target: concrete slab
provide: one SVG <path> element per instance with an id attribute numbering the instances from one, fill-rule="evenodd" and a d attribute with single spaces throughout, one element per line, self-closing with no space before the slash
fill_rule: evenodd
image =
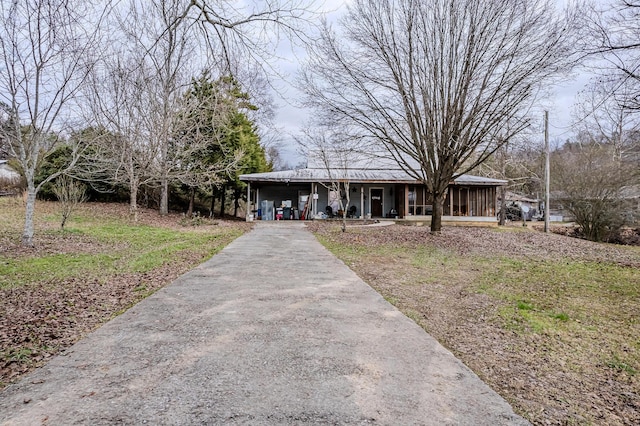
<path id="1" fill-rule="evenodd" d="M 387 302 L 319 244 L 300 222 L 257 224 L 254 230 L 233 242 L 219 254 L 89 335 L 63 354 L 0 394 L 0 425 L 140 424 L 173 425 L 208 424 L 361 424 L 408 425 L 521 425 L 529 423 L 514 414 L 511 407 L 441 345 Z"/>

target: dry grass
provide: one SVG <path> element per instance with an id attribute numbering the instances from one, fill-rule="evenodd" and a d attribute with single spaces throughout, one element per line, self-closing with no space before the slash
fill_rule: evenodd
<path id="1" fill-rule="evenodd" d="M 640 425 L 640 248 L 601 244 L 523 229 L 446 228 L 440 236 L 430 236 L 428 229 L 396 226 L 355 228 L 343 233 L 336 226 L 313 224 L 312 228 L 323 243 L 373 287 L 448 348 L 513 405 L 514 409 L 535 424 L 587 424 Z"/>

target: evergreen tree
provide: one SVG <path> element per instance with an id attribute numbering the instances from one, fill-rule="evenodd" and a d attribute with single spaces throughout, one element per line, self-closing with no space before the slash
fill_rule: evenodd
<path id="1" fill-rule="evenodd" d="M 236 168 L 228 174 L 221 191 L 221 215 L 224 217 L 227 191 L 231 191 L 234 201 L 234 216 L 237 216 L 240 200 L 244 198 L 246 189 L 246 184 L 238 179 L 241 174 L 256 173 L 270 171 L 271 167 L 266 158 L 265 149 L 261 146 L 256 125 L 249 117 L 248 112 L 258 110 L 256 106 L 251 103 L 249 95 L 241 89 L 239 82 L 234 77 L 226 76 L 217 81 L 217 87 L 229 108 L 228 124 L 224 127 L 221 143 L 228 150 L 242 153 Z"/>
<path id="2" fill-rule="evenodd" d="M 239 179 L 240 174 L 258 172 L 270 170 L 254 123 L 249 118 L 246 112 L 258 109 L 250 103 L 248 94 L 242 91 L 238 82 L 232 77 L 223 77 L 213 82 L 207 73 L 192 82 L 192 86 L 186 94 L 185 107 L 179 118 L 178 133 L 172 145 L 175 160 L 184 173 L 178 175 L 180 183 L 188 187 L 190 198 L 189 212 L 192 211 L 195 194 L 198 189 L 211 189 L 213 198 L 219 190 L 222 203 L 221 213 L 223 216 L 226 190 L 230 189 L 234 194 L 236 209 L 246 187 Z"/>

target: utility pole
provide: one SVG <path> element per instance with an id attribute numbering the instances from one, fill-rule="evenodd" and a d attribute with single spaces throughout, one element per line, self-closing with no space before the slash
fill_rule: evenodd
<path id="1" fill-rule="evenodd" d="M 550 220 L 549 216 L 550 198 L 550 159 L 548 119 L 548 111 L 544 111 L 544 130 L 545 152 L 545 187 L 544 210 L 544 232 L 547 233 L 549 232 L 549 226 Z"/>

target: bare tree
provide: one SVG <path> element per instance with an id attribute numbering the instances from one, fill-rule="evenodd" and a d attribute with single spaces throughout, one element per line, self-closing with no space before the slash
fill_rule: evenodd
<path id="1" fill-rule="evenodd" d="M 495 150 L 529 125 L 527 114 L 541 86 L 566 71 L 571 55 L 570 37 L 575 17 L 567 13 L 562 17 L 555 12 L 554 1 L 494 0 L 409 0 L 401 2 L 373 0 L 354 0 L 341 23 L 341 31 L 338 35 L 325 25 L 319 41 L 311 51 L 311 58 L 303 74 L 301 87 L 306 91 L 308 103 L 325 113 L 325 119 L 350 127 L 351 133 L 377 140 L 407 173 L 426 185 L 434 207 L 431 228 L 432 232 L 439 232 L 447 187 L 455 175 L 470 171 L 487 159 Z"/>
<path id="2" fill-rule="evenodd" d="M 596 79 L 580 94 L 575 105 L 575 126 L 583 138 L 589 138 L 593 143 L 608 144 L 611 148 L 611 154 L 619 160 L 640 149 L 640 140 L 638 140 L 638 134 L 640 130 L 640 118 L 637 111 L 626 107 L 629 99 L 633 97 L 634 84 L 629 80 L 624 82 L 601 79 Z"/>
<path id="3" fill-rule="evenodd" d="M 168 214 L 169 184 L 178 180 L 185 170 L 172 167 L 177 162 L 169 156 L 178 152 L 170 149 L 179 111 L 191 78 L 207 65 L 205 50 L 198 41 L 201 34 L 196 22 L 192 20 L 181 20 L 182 14 L 191 2 L 187 0 L 163 0 L 152 2 L 142 2 L 138 0 L 130 0 L 128 4 L 118 20 L 118 28 L 125 36 L 130 55 L 138 56 L 140 65 L 146 69 L 151 78 L 145 79 L 144 95 L 147 99 L 147 108 L 141 118 L 152 145 L 156 146 L 158 150 L 156 177 L 160 192 L 159 212 L 162 216 Z"/>
<path id="4" fill-rule="evenodd" d="M 70 106 L 91 68 L 91 55 L 96 47 L 95 43 L 99 22 L 88 22 L 88 19 L 100 19 L 100 11 L 91 10 L 91 3 L 71 0 L 20 0 L 0 3 L 1 18 L 0 27 L 0 99 L 8 108 L 9 125 L 2 127 L 2 139 L 8 141 L 9 153 L 19 164 L 26 181 L 27 195 L 25 222 L 22 238 L 22 245 L 33 246 L 34 229 L 33 220 L 36 196 L 41 187 L 65 171 L 60 170 L 36 183 L 35 178 L 43 159 L 55 149 L 60 140 L 59 136 L 68 130 L 71 115 Z M 70 161 L 67 168 L 73 167 L 75 163 Z"/>
<path id="5" fill-rule="evenodd" d="M 171 139 L 175 132 L 176 115 L 191 77 L 195 74 L 193 66 L 199 62 L 193 55 L 196 45 L 197 33 L 193 31 L 193 24 L 186 22 L 176 26 L 176 21 L 188 3 L 186 0 L 163 0 L 154 2 L 142 2 L 132 1 L 126 19 L 127 25 L 122 29 L 128 33 L 130 39 L 135 41 L 146 54 L 142 59 L 155 77 L 148 80 L 149 86 L 146 92 L 149 102 L 149 108 L 143 117 L 150 137 L 158 147 L 157 177 L 160 188 L 160 196 L 159 211 L 161 215 L 168 215 L 169 185 L 174 173 L 180 171 L 170 168 L 176 162 L 169 158 Z"/>
<path id="6" fill-rule="evenodd" d="M 634 0 L 615 0 L 607 3 L 594 2 L 584 15 L 581 27 L 584 35 L 581 39 L 582 50 L 588 55 L 596 60 L 595 67 L 597 72 L 600 76 L 599 83 L 605 83 L 608 95 L 615 97 L 618 104 L 625 109 L 636 111 L 640 110 L 640 1 Z"/>
<path id="7" fill-rule="evenodd" d="M 86 119 L 102 131 L 103 137 L 90 147 L 76 175 L 100 189 L 102 181 L 112 185 L 127 185 L 130 197 L 130 215 L 137 221 L 137 198 L 141 187 L 161 187 L 160 214 L 168 212 L 168 183 L 173 178 L 170 164 L 176 164 L 168 157 L 177 115 L 194 69 L 200 62 L 194 58 L 192 41 L 196 37 L 187 25 L 174 25 L 187 2 L 182 0 L 163 0 L 159 2 L 131 1 L 119 3 L 109 18 L 109 33 L 106 37 L 108 48 L 85 86 L 85 97 L 90 100 L 90 115 Z"/>
<path id="8" fill-rule="evenodd" d="M 297 140 L 309 162 L 323 168 L 327 174 L 327 181 L 321 183 L 329 192 L 329 206 L 332 214 L 340 214 L 342 221 L 341 230 L 345 232 L 350 205 L 352 173 L 357 172 L 357 168 L 366 166 L 370 162 L 371 153 L 366 151 L 360 140 L 345 138 L 342 133 L 335 128 L 325 127 L 319 127 L 304 130 L 304 137 Z"/>
<path id="9" fill-rule="evenodd" d="M 605 3 L 593 3 L 585 14 L 582 22 L 583 34 L 580 45 L 587 56 L 593 60 L 591 64 L 597 76 L 583 93 L 576 106 L 576 122 L 581 133 L 580 138 L 588 137 L 595 143 L 612 145 L 613 149 L 606 150 L 628 163 L 635 163 L 634 176 L 640 176 L 640 133 L 638 117 L 640 110 L 640 25 L 640 1 L 632 0 L 615 0 Z"/>
<path id="10" fill-rule="evenodd" d="M 622 227 L 627 219 L 625 212 L 622 191 L 625 186 L 633 182 L 633 177 L 628 165 L 616 158 L 612 153 L 615 149 L 614 145 L 598 143 L 590 140 L 567 144 L 555 152 L 552 158 L 553 162 L 553 183 L 565 208 L 573 214 L 582 234 L 588 239 L 595 241 L 601 241 L 606 240 Z"/>
<path id="11" fill-rule="evenodd" d="M 57 176 L 52 188 L 60 204 L 61 222 L 61 229 L 63 229 L 67 221 L 77 206 L 87 200 L 86 193 L 86 188 L 84 184 L 68 176 Z"/>
<path id="12" fill-rule="evenodd" d="M 95 186 L 105 182 L 115 185 L 125 185 L 129 188 L 130 202 L 130 216 L 137 221 L 137 198 L 139 189 L 144 185 L 149 185 L 157 182 L 157 163 L 160 148 L 149 133 L 145 115 L 150 108 L 147 90 L 150 85 L 149 81 L 155 78 L 153 72 L 145 65 L 140 56 L 135 56 L 126 50 L 120 55 L 113 56 L 102 61 L 86 86 L 86 94 L 93 118 L 102 137 L 95 139 L 97 143 L 87 142 L 91 149 L 86 149 L 80 165 L 75 172 L 74 177 L 90 182 Z"/>

